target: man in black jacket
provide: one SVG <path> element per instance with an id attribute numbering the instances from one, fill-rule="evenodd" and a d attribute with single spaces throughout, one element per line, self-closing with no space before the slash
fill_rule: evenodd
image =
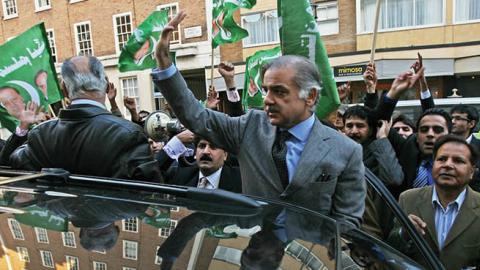
<path id="1" fill-rule="evenodd" d="M 229 166 L 224 163 L 228 155 L 226 151 L 220 148 L 203 138 L 195 135 L 194 142 L 196 147 L 195 154 L 196 164 L 192 166 L 179 166 L 173 169 L 169 168 L 175 159 L 177 158 L 184 148 L 183 143 L 178 137 L 173 137 L 157 155 L 161 167 L 165 177 L 165 182 L 171 184 L 197 187 L 211 189 L 216 189 L 218 188 L 238 193 L 242 192 L 240 171 L 238 167 Z"/>
<path id="2" fill-rule="evenodd" d="M 60 111 L 58 119 L 48 121 L 41 124 L 29 132 L 27 143 L 18 148 L 10 157 L 11 167 L 30 170 L 38 170 L 48 167 L 62 168 L 72 173 L 110 177 L 134 179 L 149 181 L 161 181 L 161 176 L 157 163 L 153 158 L 145 134 L 139 126 L 121 118 L 114 116 L 106 110 L 105 103 L 107 84 L 105 77 L 103 66 L 97 58 L 85 56 L 77 56 L 65 61 L 62 66 L 62 73 L 63 83 L 72 102 L 68 108 Z"/>

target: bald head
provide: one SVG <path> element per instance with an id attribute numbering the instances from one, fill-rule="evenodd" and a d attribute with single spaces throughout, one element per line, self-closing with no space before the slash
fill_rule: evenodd
<path id="1" fill-rule="evenodd" d="M 105 97 L 107 82 L 105 78 L 104 68 L 100 61 L 96 57 L 88 56 L 76 56 L 67 60 L 63 63 L 61 71 L 62 77 L 68 92 L 71 99 L 85 98 L 104 99 Z"/>

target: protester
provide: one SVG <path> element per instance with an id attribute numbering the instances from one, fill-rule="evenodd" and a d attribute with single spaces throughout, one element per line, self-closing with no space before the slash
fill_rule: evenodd
<path id="1" fill-rule="evenodd" d="M 106 110 L 105 103 L 107 84 L 105 77 L 103 66 L 96 57 L 77 56 L 65 61 L 62 66 L 63 85 L 67 90 L 72 103 L 67 109 L 60 111 L 59 118 L 45 122 L 31 130 L 28 135 L 28 140 L 26 144 L 20 147 L 10 156 L 11 167 L 30 170 L 39 170 L 43 168 L 63 168 L 71 173 L 152 181 L 158 181 L 162 179 L 157 163 L 151 154 L 148 143 L 143 131 L 139 126 L 121 118 L 114 116 Z"/>
<path id="2" fill-rule="evenodd" d="M 366 94 L 364 102 L 365 107 L 367 107 L 372 109 L 376 108 L 376 107 L 378 103 L 378 97 L 376 91 L 376 87 L 378 79 L 377 77 L 375 64 L 373 63 L 368 63 L 365 71 L 363 75 L 363 77 L 366 87 Z"/>
<path id="3" fill-rule="evenodd" d="M 406 115 L 400 113 L 395 117 L 392 120 L 392 128 L 397 131 L 398 134 L 405 138 L 406 138 L 416 132 L 415 125 Z"/>
<path id="4" fill-rule="evenodd" d="M 405 212 L 418 231 L 438 257 L 446 269 L 474 269 L 479 265 L 480 257 L 478 250 L 480 223 L 479 207 L 480 203 L 480 194 L 467 187 L 473 176 L 475 168 L 475 163 L 478 158 L 477 150 L 466 142 L 463 138 L 452 135 L 447 135 L 438 140 L 435 145 L 433 151 L 434 161 L 432 171 L 435 185 L 406 191 L 400 195 L 400 206 Z M 408 236 L 398 228 L 391 233 L 391 241 L 408 255 L 414 250 Z M 422 258 L 421 254 L 411 254 L 416 261 Z"/>
<path id="5" fill-rule="evenodd" d="M 174 170 L 170 170 L 171 164 L 188 150 L 177 136 L 171 139 L 159 153 L 158 158 L 166 183 L 178 185 L 192 186 L 210 189 L 216 189 L 218 188 L 238 193 L 242 193 L 240 171 L 238 167 L 232 167 L 224 164 L 228 155 L 226 151 L 216 146 L 203 138 L 196 136 L 194 141 L 196 150 L 195 154 L 196 164 L 192 166 L 186 167 L 177 166 Z"/>
<path id="6" fill-rule="evenodd" d="M 364 209 L 365 190 L 364 173 L 360 146 L 333 130 L 322 125 L 313 113 L 321 89 L 319 74 L 315 64 L 305 58 L 296 56 L 282 56 L 267 64 L 262 72 L 263 86 L 267 92 L 265 99 L 265 111 L 253 110 L 240 117 L 231 117 L 202 107 L 188 89 L 183 79 L 169 57 L 169 47 L 170 33 L 186 16 L 184 12 L 179 12 L 164 29 L 156 50 L 158 68 L 152 72 L 154 83 L 159 88 L 182 123 L 193 132 L 205 138 L 219 147 L 237 155 L 241 169 L 243 193 L 269 198 L 282 199 L 330 215 L 338 220 L 359 226 Z"/>

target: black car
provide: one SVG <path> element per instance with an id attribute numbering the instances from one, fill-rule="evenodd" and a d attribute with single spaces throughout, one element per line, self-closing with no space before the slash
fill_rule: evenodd
<path id="1" fill-rule="evenodd" d="M 366 174 L 371 189 L 388 205 L 413 242 L 414 252 L 423 256 L 423 263 L 416 262 L 365 230 L 347 227 L 326 216 L 304 208 L 282 202 L 236 194 L 221 190 L 210 190 L 107 178 L 70 175 L 63 170 L 49 169 L 39 173 L 5 170 L 0 170 L 0 234 L 1 254 L 0 269 L 92 269 L 97 270 L 118 269 L 122 270 L 147 269 L 443 269 L 433 253 L 409 223 L 383 185 L 371 173 Z"/>

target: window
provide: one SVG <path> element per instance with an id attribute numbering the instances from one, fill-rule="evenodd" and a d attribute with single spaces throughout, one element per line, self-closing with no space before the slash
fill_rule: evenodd
<path id="1" fill-rule="evenodd" d="M 393 29 L 418 27 L 441 24 L 443 22 L 444 0 L 383 0 L 381 6 L 379 22 L 379 30 L 384 30 Z M 360 0 L 360 13 L 358 27 L 359 32 L 372 32 L 375 16 L 376 0 Z"/>
<path id="2" fill-rule="evenodd" d="M 41 11 L 46 10 L 51 8 L 51 1 L 49 0 L 34 0 L 35 4 L 35 11 Z"/>
<path id="3" fill-rule="evenodd" d="M 161 5 L 157 6 L 157 10 L 168 10 L 168 20 L 170 21 L 178 12 L 178 3 L 171 3 L 169 4 Z M 180 43 L 181 42 L 180 35 L 180 26 L 179 26 L 172 32 L 171 43 L 172 44 Z"/>
<path id="4" fill-rule="evenodd" d="M 129 267 L 125 267 L 125 266 L 121 269 L 124 270 L 136 270 L 136 268 Z"/>
<path id="5" fill-rule="evenodd" d="M 25 262 L 30 262 L 29 257 L 29 256 L 27 248 L 23 247 L 17 247 L 17 251 L 19 258 L 20 261 Z"/>
<path id="6" fill-rule="evenodd" d="M 235 248 L 220 246 L 220 245 L 216 247 L 216 249 L 213 258 L 218 260 L 223 261 L 240 266 L 241 265 L 240 261 L 242 252 L 243 251 Z"/>
<path id="7" fill-rule="evenodd" d="M 457 23 L 462 22 L 480 21 L 480 1 L 476 0 L 455 0 L 455 20 L 453 20 Z"/>
<path id="8" fill-rule="evenodd" d="M 121 87 L 123 92 L 124 97 L 131 97 L 135 99 L 137 112 L 141 111 L 140 110 L 140 101 L 138 91 L 138 82 L 137 77 L 131 77 L 127 78 L 122 78 L 120 79 L 121 83 Z M 130 115 L 128 111 L 126 109 L 125 113 L 127 117 L 127 119 Z"/>
<path id="9" fill-rule="evenodd" d="M 323 269 L 324 265 L 324 263 L 307 248 L 302 245 L 298 242 L 297 241 L 293 241 L 285 248 L 285 253 L 288 254 L 298 261 L 302 262 L 302 265 L 306 265 L 309 267 L 306 269 Z"/>
<path id="10" fill-rule="evenodd" d="M 278 15 L 276 10 L 259 13 L 246 15 L 241 18 L 242 23 L 242 27 L 249 32 L 249 36 L 243 39 L 243 45 L 246 46 L 260 45 L 278 42 L 279 38 Z"/>
<path id="11" fill-rule="evenodd" d="M 73 232 L 62 232 L 63 245 L 67 247 L 71 247 L 75 248 L 76 246 L 75 240 L 75 236 Z"/>
<path id="12" fill-rule="evenodd" d="M 93 261 L 93 269 L 96 270 L 107 270 L 107 264 L 103 262 L 101 262 Z"/>
<path id="13" fill-rule="evenodd" d="M 40 250 L 40 254 L 42 259 L 42 265 L 46 267 L 53 268 L 54 268 L 54 264 L 52 254 L 50 251 L 46 251 Z"/>
<path id="14" fill-rule="evenodd" d="M 167 238 L 171 233 L 176 226 L 177 225 L 177 221 L 175 220 L 171 220 L 170 222 L 170 226 L 167 228 L 163 228 L 159 229 L 159 236 L 165 238 Z"/>
<path id="15" fill-rule="evenodd" d="M 52 29 L 47 29 L 46 31 L 50 47 L 51 51 L 51 56 L 55 64 L 57 61 L 57 54 L 56 50 L 55 39 L 54 30 Z"/>
<path id="16" fill-rule="evenodd" d="M 338 6 L 338 2 L 328 2 L 326 3 L 318 3 L 316 9 L 317 23 L 319 31 L 322 36 L 326 35 L 337 34 L 339 33 L 339 29 Z"/>
<path id="17" fill-rule="evenodd" d="M 8 221 L 9 227 L 11 232 L 14 239 L 20 240 L 24 240 L 24 236 L 21 228 L 19 222 L 12 218 L 9 218 Z"/>
<path id="18" fill-rule="evenodd" d="M 179 212 L 179 207 L 172 207 L 169 209 L 173 212 Z"/>
<path id="19" fill-rule="evenodd" d="M 66 258 L 67 268 L 65 269 L 70 270 L 79 270 L 79 262 L 78 257 L 68 256 L 67 254 Z"/>
<path id="20" fill-rule="evenodd" d="M 126 219 L 122 221 L 122 226 L 124 231 L 134 232 L 138 232 L 138 219 L 135 217 L 127 219 Z"/>
<path id="21" fill-rule="evenodd" d="M 47 230 L 43 228 L 35 227 L 35 231 L 37 240 L 39 243 L 49 243 L 48 237 Z"/>
<path id="22" fill-rule="evenodd" d="M 154 263 L 158 265 L 161 265 L 162 261 L 162 258 L 156 254 L 158 254 L 158 249 L 159 251 L 160 246 L 157 246 L 155 250 L 155 254 L 156 256 L 155 261 Z"/>
<path id="23" fill-rule="evenodd" d="M 138 243 L 133 241 L 123 240 L 123 258 L 133 260 L 137 260 Z"/>
<path id="24" fill-rule="evenodd" d="M 132 32 L 132 22 L 131 13 L 129 12 L 130 13 L 126 13 L 115 15 L 113 17 L 113 21 L 115 37 L 116 53 L 120 53 L 122 49 L 127 42 Z"/>
<path id="25" fill-rule="evenodd" d="M 13 18 L 18 17 L 18 13 L 17 4 L 16 0 L 2 0 L 3 12 L 3 14 L 4 20 Z"/>
<path id="26" fill-rule="evenodd" d="M 93 55 L 93 44 L 91 35 L 91 31 L 90 22 L 81 22 L 83 23 L 78 23 L 74 25 L 75 32 L 75 36 L 77 55 Z"/>

